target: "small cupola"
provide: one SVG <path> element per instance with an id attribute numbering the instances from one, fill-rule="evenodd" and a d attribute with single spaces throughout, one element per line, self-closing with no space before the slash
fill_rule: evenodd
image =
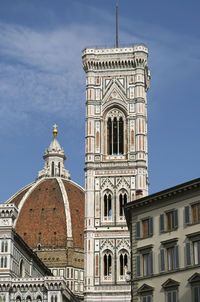
<path id="1" fill-rule="evenodd" d="M 66 159 L 66 157 L 64 153 L 64 149 L 62 148 L 61 147 L 57 138 L 58 132 L 57 126 L 55 123 L 52 133 L 53 133 L 53 137 L 48 149 L 46 150 L 44 155 L 43 158 L 45 162 L 44 169 L 38 172 L 38 178 L 47 177 L 60 177 L 70 179 L 70 175 L 68 171 L 64 167 L 64 162 Z"/>

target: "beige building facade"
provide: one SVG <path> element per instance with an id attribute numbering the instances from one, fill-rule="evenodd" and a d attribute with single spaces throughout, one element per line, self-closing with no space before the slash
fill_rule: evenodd
<path id="1" fill-rule="evenodd" d="M 155 301 L 178 302 L 199 302 L 200 300 L 200 179 L 196 179 L 191 181 L 134 201 L 128 204 L 125 210 L 127 222 L 131 233 L 132 263 L 132 301 L 137 302 L 151 302 Z"/>
<path id="2" fill-rule="evenodd" d="M 135 195 L 146 196 L 148 192 L 147 127 L 147 100 L 146 93 L 149 86 L 150 74 L 147 61 L 148 57 L 148 48 L 143 45 L 121 48 L 106 48 L 102 49 L 92 48 L 85 49 L 82 54 L 83 67 L 86 73 L 86 140 L 85 163 L 85 184 L 86 188 L 85 205 L 85 284 L 84 297 L 85 301 L 116 301 L 130 301 L 130 287 L 126 279 L 126 274 L 130 267 L 130 236 L 124 214 L 124 205 L 135 199 Z"/>

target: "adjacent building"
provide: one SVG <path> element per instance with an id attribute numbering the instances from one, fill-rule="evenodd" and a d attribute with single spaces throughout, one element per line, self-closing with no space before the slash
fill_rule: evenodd
<path id="1" fill-rule="evenodd" d="M 132 278 L 131 282 L 132 292 L 132 301 L 151 302 L 155 301 L 178 302 L 185 302 L 189 301 L 196 302 L 200 302 L 200 178 L 188 182 L 148 196 L 138 199 L 127 204 L 125 210 L 126 218 L 131 235 L 131 247 L 132 251 L 131 264 Z"/>
<path id="2" fill-rule="evenodd" d="M 150 73 L 148 66 L 148 49 L 144 44 L 121 48 L 88 48 L 83 50 L 82 57 L 83 67 L 86 74 L 86 129 L 85 174 L 86 195 L 85 210 L 85 301 L 89 302 L 100 301 L 110 301 L 121 302 L 130 301 L 130 286 L 126 280 L 126 273 L 130 268 L 130 236 L 124 214 L 124 205 L 139 196 L 146 196 L 148 192 L 148 169 L 147 146 L 147 98 L 146 93 L 149 87 Z"/>

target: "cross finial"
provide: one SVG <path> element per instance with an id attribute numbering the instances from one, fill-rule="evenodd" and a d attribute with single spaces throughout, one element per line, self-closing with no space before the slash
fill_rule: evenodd
<path id="1" fill-rule="evenodd" d="M 54 128 L 52 132 L 54 136 L 55 137 L 56 137 L 58 133 L 57 126 L 55 123 L 53 126 Z"/>

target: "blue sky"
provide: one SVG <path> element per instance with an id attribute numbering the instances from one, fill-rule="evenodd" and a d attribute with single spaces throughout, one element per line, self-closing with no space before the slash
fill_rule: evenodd
<path id="1" fill-rule="evenodd" d="M 85 110 L 85 77 L 81 64 L 81 50 L 89 46 L 113 46 L 115 37 L 115 0 L 84 0 L 80 1 L 56 0 L 1 0 L 0 7 L 0 158 L 1 165 L 0 188 L 0 202 L 3 202 L 22 187 L 31 182 L 37 177 L 37 172 L 43 168 L 43 151 L 49 146 L 52 136 L 51 130 L 54 123 L 58 123 L 60 145 L 64 148 L 67 158 L 65 166 L 70 172 L 73 180 L 84 186 L 84 132 Z M 187 0 L 166 1 L 156 0 L 148 1 L 119 0 L 119 40 L 121 44 L 145 43 L 149 48 L 149 66 L 152 78 L 148 96 L 148 129 L 150 194 L 200 176 L 200 163 L 199 152 L 200 148 L 199 121 L 200 103 L 199 78 L 200 56 L 200 0 L 185 1 Z"/>

